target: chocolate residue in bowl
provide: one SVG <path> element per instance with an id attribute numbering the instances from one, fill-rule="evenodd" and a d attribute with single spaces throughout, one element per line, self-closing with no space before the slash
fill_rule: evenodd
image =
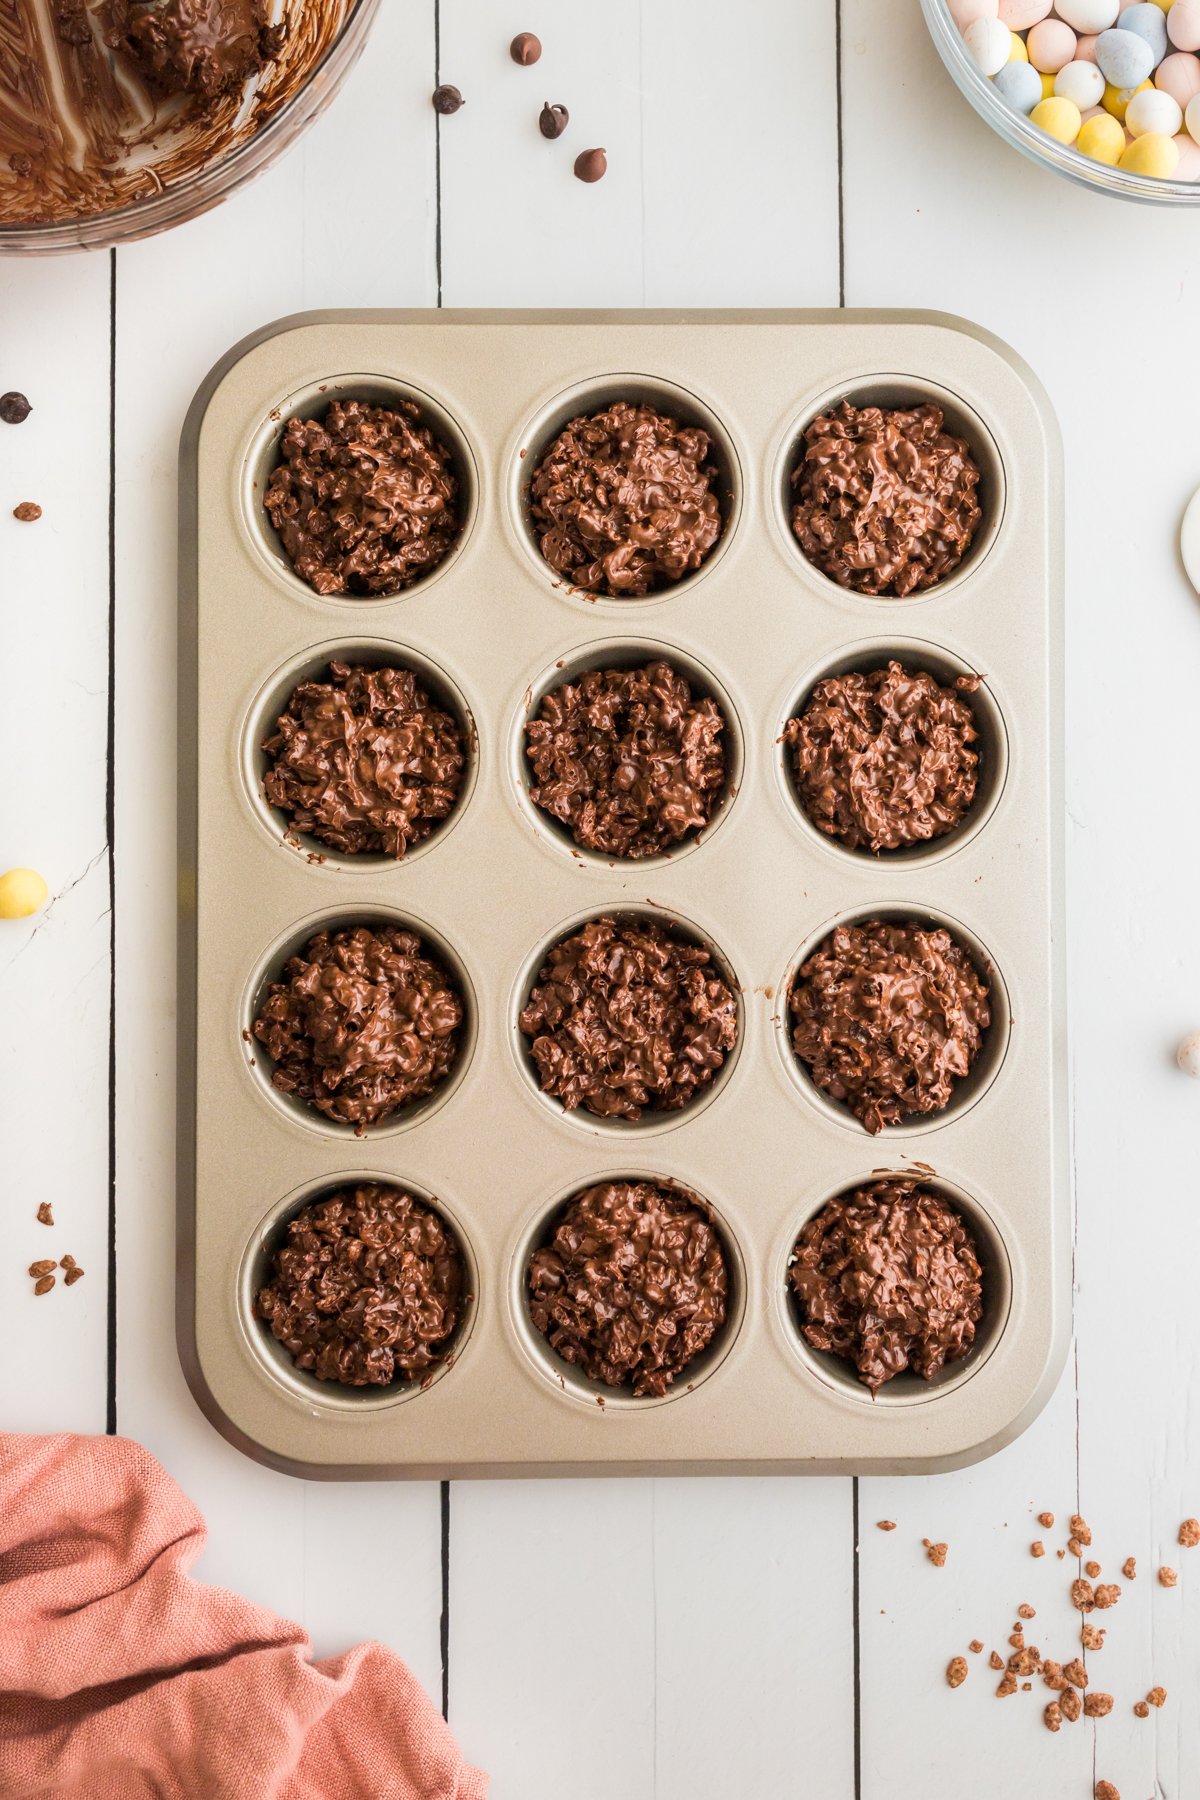
<path id="1" fill-rule="evenodd" d="M 806 813 L 819 830 L 850 848 L 864 847 L 874 852 L 910 848 L 944 836 L 963 822 L 975 797 L 980 760 L 973 710 L 964 695 L 978 688 L 978 677 L 960 677 L 954 687 L 943 686 L 930 672 L 910 670 L 894 659 L 885 668 L 828 677 L 817 684 L 799 716 L 790 720 L 783 735 L 793 753 L 797 792 Z"/>
<path id="2" fill-rule="evenodd" d="M 699 567 L 721 536 L 721 511 L 715 488 L 720 473 L 710 459 L 709 433 L 645 406 L 620 400 L 604 411 L 571 420 L 552 441 L 534 472 L 529 491 L 529 512 L 545 561 L 577 590 L 620 598 L 638 598 L 676 582 Z"/>
<path id="3" fill-rule="evenodd" d="M 929 1381 L 971 1349 L 983 1311 L 981 1264 L 972 1232 L 948 1202 L 917 1179 L 897 1177 L 875 1181 L 832 1200 L 802 1228 L 788 1276 L 800 1306 L 803 1336 L 817 1350 L 841 1357 L 854 1364 L 862 1381 L 874 1392 L 905 1369 Z"/>
<path id="4" fill-rule="evenodd" d="M 386 407 L 350 399 L 332 401 L 319 418 L 289 418 L 280 442 L 280 460 L 268 478 L 262 503 L 294 572 L 320 595 L 390 595 L 401 591 L 442 563 L 459 537 L 458 482 L 451 450 L 434 436 L 414 402 L 399 400 Z"/>
<path id="5" fill-rule="evenodd" d="M 612 857 L 635 858 L 664 853 L 708 824 L 720 800 L 726 779 L 726 755 L 721 741 L 726 721 L 715 699 L 695 696 L 687 679 L 663 658 L 632 669 L 591 669 L 545 694 L 536 714 L 525 726 L 531 800 L 566 827 L 578 846 Z"/>
<path id="6" fill-rule="evenodd" d="M 529 1311 L 533 1324 L 560 1357 L 604 1385 L 629 1388 L 637 1397 L 664 1395 L 672 1382 L 712 1341 L 726 1320 L 730 1278 L 718 1231 L 699 1197 L 685 1189 L 642 1181 L 618 1181 L 593 1185 L 575 1196 L 558 1219 L 548 1243 L 532 1254 L 528 1275 Z"/>
<path id="7" fill-rule="evenodd" d="M 299 682 L 262 749 L 269 762 L 262 781 L 266 800 L 289 816 L 290 828 L 347 855 L 378 853 L 400 859 L 452 811 L 461 788 L 466 761 L 462 733 L 454 717 L 434 705 L 412 671 L 399 667 L 368 668 L 334 660 L 325 679 Z"/>
<path id="8" fill-rule="evenodd" d="M 801 966 L 790 995 L 794 1050 L 817 1088 L 848 1107 L 870 1133 L 943 1109 L 978 1058 L 991 1020 L 990 985 L 962 944 L 944 927 L 872 921 L 837 926 Z"/>
<path id="9" fill-rule="evenodd" d="M 710 951 L 651 920 L 603 916 L 565 937 L 550 951 L 518 1019 L 543 1091 L 569 1111 L 581 1107 L 599 1117 L 638 1121 L 645 1110 L 668 1113 L 684 1107 L 710 1087 L 737 1041 L 737 1002 L 729 983 L 715 966 Z"/>
<path id="10" fill-rule="evenodd" d="M 271 1257 L 267 1280 L 254 1297 L 254 1310 L 300 1369 L 322 1380 L 353 1387 L 385 1387 L 400 1379 L 427 1381 L 445 1359 L 462 1318 L 464 1264 L 456 1238 L 437 1212 L 400 1188 L 366 1181 L 305 1206 L 287 1223 L 285 1238 Z"/>
<path id="11" fill-rule="evenodd" d="M 362 1129 L 380 1124 L 399 1109 L 434 1093 L 450 1075 L 460 1049 L 465 1008 L 451 977 L 415 931 L 384 923 L 321 930 L 283 966 L 283 980 L 269 984 L 253 1022 L 252 1033 L 272 1059 L 271 1085 L 281 1093 L 295 1096 L 334 1122 Z"/>
<path id="12" fill-rule="evenodd" d="M 107 42 L 130 57 L 148 86 L 162 95 L 188 94 L 209 102 L 224 93 L 241 90 L 245 82 L 280 52 L 286 33 L 285 27 L 270 25 L 266 0 L 107 0 Z M 82 3 L 66 6 L 59 2 L 59 16 L 83 13 Z"/>
<path id="13" fill-rule="evenodd" d="M 791 514 L 792 529 L 807 559 L 839 585 L 866 595 L 903 597 L 929 588 L 955 571 L 970 547 L 983 516 L 977 495 L 980 473 L 968 442 L 946 431 L 943 410 L 930 402 L 911 408 L 856 407 L 846 400 L 814 419 L 803 434 L 803 454 L 790 479 L 797 498 Z"/>

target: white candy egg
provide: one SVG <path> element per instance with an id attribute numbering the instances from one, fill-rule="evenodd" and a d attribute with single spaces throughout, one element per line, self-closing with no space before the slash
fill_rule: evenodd
<path id="1" fill-rule="evenodd" d="M 1094 62 L 1076 60 L 1068 64 L 1056 74 L 1054 90 L 1055 95 L 1072 101 L 1083 113 L 1101 102 L 1105 89 L 1104 76 Z"/>
<path id="2" fill-rule="evenodd" d="M 1007 64 L 995 76 L 993 86 L 1008 106 L 1014 111 L 1028 116 L 1044 97 L 1041 78 L 1029 63 L 1013 61 Z"/>
<path id="3" fill-rule="evenodd" d="M 1055 10 L 1060 18 L 1077 32 L 1090 34 L 1102 32 L 1113 25 L 1117 18 L 1119 10 L 1119 0 L 1058 0 Z"/>
<path id="4" fill-rule="evenodd" d="M 948 5 L 951 16 L 960 32 L 964 32 L 970 24 L 981 18 L 998 18 L 998 0 L 948 0 Z"/>
<path id="5" fill-rule="evenodd" d="M 1135 137 L 1151 132 L 1173 137 L 1182 129 L 1183 113 L 1177 101 L 1168 93 L 1152 88 L 1137 92 L 1128 104 L 1125 121 L 1126 129 Z"/>
<path id="6" fill-rule="evenodd" d="M 1011 31 L 1019 32 L 1030 28 L 1048 16 L 1051 10 L 1051 0 L 999 0 L 999 18 Z"/>
<path id="7" fill-rule="evenodd" d="M 965 47 L 982 74 L 992 77 L 1008 63 L 1012 43 L 1012 33 L 997 19 L 980 18 L 968 25 L 962 34 Z"/>
<path id="8" fill-rule="evenodd" d="M 1151 75 L 1156 61 L 1153 51 L 1144 38 L 1131 31 L 1109 29 L 1100 34 L 1096 48 L 1096 60 L 1107 81 L 1116 89 L 1136 88 Z"/>
<path id="9" fill-rule="evenodd" d="M 1179 1067 L 1184 1073 L 1193 1078 L 1200 1079 L 1200 1031 L 1192 1031 L 1180 1042 L 1176 1054 L 1176 1060 Z"/>

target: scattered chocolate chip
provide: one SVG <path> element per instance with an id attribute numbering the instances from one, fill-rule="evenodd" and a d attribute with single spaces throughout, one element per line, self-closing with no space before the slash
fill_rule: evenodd
<path id="1" fill-rule="evenodd" d="M 946 1676 L 948 1684 L 951 1688 L 957 1688 L 966 1680 L 968 1672 L 968 1665 L 964 1657 L 960 1655 L 952 1658 L 947 1667 Z"/>
<path id="2" fill-rule="evenodd" d="M 545 102 L 539 116 L 539 131 L 544 138 L 554 140 L 561 136 L 565 131 L 569 122 L 569 112 L 565 105 Z"/>
<path id="3" fill-rule="evenodd" d="M 53 1226 L 54 1222 L 51 1203 L 43 1202 L 37 1207 L 37 1220 L 44 1225 Z"/>
<path id="4" fill-rule="evenodd" d="M 1149 1704 L 1157 1708 L 1161 1708 L 1165 1702 L 1167 1695 L 1166 1689 L 1160 1686 L 1155 1686 L 1146 1694 L 1146 1699 Z"/>
<path id="5" fill-rule="evenodd" d="M 24 394 L 13 390 L 0 395 L 0 421 L 12 425 L 19 425 L 27 419 L 32 409 L 30 402 Z"/>
<path id="6" fill-rule="evenodd" d="M 1105 1717 L 1111 1713 L 1114 1703 L 1112 1694 L 1100 1692 L 1091 1692 L 1084 1696 L 1083 1708 L 1085 1715 L 1091 1717 Z"/>
<path id="7" fill-rule="evenodd" d="M 449 116 L 457 112 L 465 103 L 461 91 L 453 85 L 443 84 L 435 89 L 432 96 L 432 104 L 438 115 Z"/>
<path id="8" fill-rule="evenodd" d="M 1177 1584 L 1178 1578 L 1177 1572 L 1171 1567 L 1164 1565 L 1158 1570 L 1158 1578 L 1160 1585 L 1169 1589 Z"/>
<path id="9" fill-rule="evenodd" d="M 1183 1521 L 1179 1529 L 1178 1542 L 1181 1546 L 1190 1548 L 1200 1546 L 1200 1520 L 1189 1518 Z"/>
<path id="10" fill-rule="evenodd" d="M 577 178 L 586 183 L 595 183 L 603 177 L 607 170 L 606 151 L 602 148 L 593 148 L 579 153 L 574 163 L 574 173 Z"/>
<path id="11" fill-rule="evenodd" d="M 36 1261 L 29 1266 L 28 1273 L 31 1278 L 37 1279 L 54 1271 L 57 1265 L 54 1259 L 45 1259 Z"/>
<path id="12" fill-rule="evenodd" d="M 36 503 L 29 501 L 23 501 L 14 508 L 12 516 L 17 520 L 23 522 L 34 522 L 42 517 L 42 507 Z"/>
<path id="13" fill-rule="evenodd" d="M 1136 1559 L 1132 1556 L 1127 1558 L 1122 1568 L 1122 1573 L 1127 1580 L 1131 1581 L 1136 1578 Z"/>
<path id="14" fill-rule="evenodd" d="M 536 64 L 542 53 L 542 45 L 536 35 L 530 32 L 521 32 L 510 43 L 510 55 L 513 61 L 520 66 L 527 67 Z"/>
<path id="15" fill-rule="evenodd" d="M 69 1287 L 84 1276 L 85 1270 L 77 1264 L 73 1263 L 68 1266 L 64 1260 L 65 1274 L 65 1285 Z"/>
<path id="16" fill-rule="evenodd" d="M 47 1274 L 40 1277 L 35 1283 L 34 1290 L 35 1295 L 39 1297 L 47 1293 L 54 1287 L 56 1279 L 53 1274 Z"/>
<path id="17" fill-rule="evenodd" d="M 896 1523 L 891 1520 L 881 1520 L 877 1522 L 877 1528 L 886 1532 L 890 1532 L 896 1529 Z"/>

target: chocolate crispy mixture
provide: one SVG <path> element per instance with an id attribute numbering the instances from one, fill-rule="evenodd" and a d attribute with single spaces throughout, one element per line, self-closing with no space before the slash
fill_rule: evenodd
<path id="1" fill-rule="evenodd" d="M 397 1109 L 432 1093 L 449 1075 L 459 1049 L 464 1007 L 449 975 L 416 934 L 395 924 L 380 924 L 319 931 L 284 967 L 283 980 L 270 986 L 253 1023 L 253 1034 L 273 1060 L 272 1085 L 281 1092 L 294 1094 L 333 1121 L 362 1129 L 382 1122 Z"/>
<path id="2" fill-rule="evenodd" d="M 845 400 L 813 421 L 804 434 L 804 454 L 790 478 L 797 497 L 792 512 L 792 528 L 807 558 L 839 585 L 866 594 L 902 597 L 929 587 L 956 570 L 971 544 L 982 517 L 977 495 L 980 474 L 967 442 L 945 431 L 943 411 L 929 402 L 911 409 L 856 408 Z"/>
<path id="3" fill-rule="evenodd" d="M 963 1220 L 942 1198 L 913 1178 L 880 1179 L 831 1201 L 800 1232 L 789 1276 L 800 1304 L 804 1335 L 814 1348 L 851 1360 L 872 1392 L 906 1369 L 929 1380 L 970 1350 L 982 1312 L 982 1274 L 974 1240 Z"/>
<path id="4" fill-rule="evenodd" d="M 452 811 L 461 786 L 465 761 L 462 734 L 455 719 L 434 705 L 411 671 L 397 666 L 375 669 L 333 661 L 326 679 L 300 682 L 262 749 L 270 761 L 262 782 L 267 801 L 289 815 L 292 827 L 349 856 L 372 851 L 400 859 Z"/>
<path id="5" fill-rule="evenodd" d="M 719 472 L 709 461 L 709 437 L 703 429 L 687 426 L 646 406 L 619 401 L 591 418 L 580 416 L 567 424 L 540 460 L 530 486 L 530 514 L 545 560 L 577 589 L 620 598 L 641 597 L 698 569 L 721 535 L 721 513 L 714 487 Z"/>
<path id="6" fill-rule="evenodd" d="M 531 799 L 568 828 L 577 845 L 614 857 L 635 858 L 664 852 L 707 824 L 719 802 L 725 780 L 724 716 L 714 699 L 695 697 L 687 680 L 664 659 L 637 668 L 589 670 L 545 695 L 535 717 L 526 724 L 526 751 L 532 774 Z"/>
<path id="7" fill-rule="evenodd" d="M 699 1198 L 686 1189 L 627 1181 L 597 1184 L 578 1194 L 565 1209 L 547 1245 L 532 1255 L 529 1272 L 529 1304 L 532 1321 L 558 1355 L 591 1378 L 613 1387 L 630 1387 L 636 1396 L 662 1396 L 676 1376 L 710 1343 L 726 1319 L 728 1272 L 719 1236 Z"/>
<path id="8" fill-rule="evenodd" d="M 265 0 L 108 0 L 108 43 L 133 59 L 147 85 L 162 95 L 190 94 L 208 102 L 237 89 L 280 51 L 284 29 L 270 25 Z"/>
<path id="9" fill-rule="evenodd" d="M 438 566 L 459 536 L 458 487 L 450 450 L 422 423 L 419 407 L 405 400 L 385 408 L 352 399 L 332 401 L 321 418 L 290 418 L 282 436 L 279 463 L 268 479 L 262 503 L 297 574 L 322 595 L 397 593 Z"/>
<path id="10" fill-rule="evenodd" d="M 387 1386 L 398 1378 L 428 1380 L 443 1359 L 461 1317 L 463 1268 L 457 1241 L 437 1213 L 399 1188 L 377 1183 L 360 1183 L 306 1206 L 287 1224 L 286 1241 L 275 1253 L 267 1282 L 255 1296 L 255 1310 L 302 1371 L 349 1386 Z"/>
<path id="11" fill-rule="evenodd" d="M 790 997 L 794 1049 L 818 1088 L 849 1107 L 871 1134 L 911 1117 L 940 1111 L 951 1100 L 956 1082 L 970 1073 L 990 1023 L 989 986 L 964 948 L 946 928 L 876 921 L 836 927 L 801 967 Z"/>
<path id="12" fill-rule="evenodd" d="M 852 848 L 865 847 L 875 852 L 905 848 L 943 836 L 963 821 L 974 799 L 980 758 L 973 712 L 963 695 L 979 688 L 978 677 L 960 677 L 954 688 L 943 686 L 928 671 L 914 671 L 893 660 L 885 668 L 830 677 L 818 683 L 799 717 L 790 720 L 783 735 L 793 752 L 798 793 L 806 812 L 818 829 Z"/>
<path id="13" fill-rule="evenodd" d="M 638 1120 L 643 1110 L 678 1111 L 710 1086 L 737 1040 L 736 996 L 713 966 L 711 953 L 651 921 L 603 916 L 585 925 L 553 947 L 519 1017 L 543 1090 L 570 1111 L 581 1106 L 597 1116 Z"/>

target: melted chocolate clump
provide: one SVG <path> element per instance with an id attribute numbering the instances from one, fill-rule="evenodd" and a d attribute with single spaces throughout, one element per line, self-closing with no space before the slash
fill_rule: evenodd
<path id="1" fill-rule="evenodd" d="M 461 1317 L 463 1261 L 453 1234 L 437 1213 L 399 1188 L 364 1182 L 304 1207 L 287 1225 L 286 1240 L 273 1256 L 268 1280 L 255 1297 L 255 1310 L 302 1371 L 348 1386 L 387 1386 L 399 1378 L 428 1381 L 444 1359 Z"/>
<path id="2" fill-rule="evenodd" d="M 683 1188 L 627 1181 L 597 1184 L 578 1194 L 565 1209 L 547 1245 L 532 1254 L 529 1271 L 529 1304 L 532 1321 L 558 1355 L 591 1378 L 612 1387 L 629 1387 L 636 1396 L 663 1396 L 673 1380 L 711 1342 L 727 1317 L 728 1273 L 719 1235 L 699 1198 Z"/>
<path id="3" fill-rule="evenodd" d="M 790 996 L 794 1048 L 817 1087 L 848 1107 L 872 1134 L 912 1116 L 938 1112 L 950 1102 L 956 1082 L 966 1077 L 980 1052 L 990 1020 L 989 984 L 979 973 L 968 951 L 945 928 L 877 921 L 837 927 L 801 967 Z"/>
<path id="4" fill-rule="evenodd" d="M 372 851 L 400 859 L 452 811 L 461 786 L 465 759 L 461 732 L 455 719 L 434 705 L 411 671 L 397 667 L 374 669 L 333 661 L 326 679 L 300 682 L 262 749 L 270 761 L 262 782 L 266 799 L 290 817 L 291 827 L 348 856 Z"/>
<path id="5" fill-rule="evenodd" d="M 703 429 L 686 426 L 643 405 L 621 401 L 592 417 L 578 417 L 565 426 L 540 461 L 530 485 L 530 514 L 545 560 L 577 589 L 620 598 L 644 596 L 699 568 L 721 533 L 721 514 L 714 488 L 719 472 L 709 461 L 709 437 Z"/>
<path id="6" fill-rule="evenodd" d="M 845 400 L 813 421 L 804 434 L 804 453 L 790 479 L 798 497 L 791 514 L 794 533 L 809 560 L 840 586 L 866 594 L 902 597 L 929 587 L 956 570 L 971 544 L 982 516 L 977 496 L 980 474 L 967 442 L 944 431 L 943 411 L 931 403 L 910 409 L 856 408 Z"/>
<path id="7" fill-rule="evenodd" d="M 397 593 L 438 566 L 459 537 L 458 488 L 450 451 L 421 421 L 420 409 L 411 401 L 384 408 L 352 400 L 331 402 L 322 418 L 290 418 L 280 441 L 280 461 L 267 482 L 263 504 L 297 575 L 322 595 Z"/>
<path id="8" fill-rule="evenodd" d="M 866 847 L 874 852 L 906 848 L 941 837 L 961 823 L 974 800 L 980 757 L 972 708 L 962 695 L 979 687 L 977 677 L 959 678 L 956 688 L 942 687 L 930 672 L 909 670 L 894 660 L 886 668 L 831 677 L 818 683 L 799 717 L 790 720 L 784 735 L 794 754 L 797 789 L 805 810 L 818 829 L 852 848 Z"/>
<path id="9" fill-rule="evenodd" d="M 237 89 L 280 52 L 283 29 L 269 25 L 266 0 L 109 0 L 109 42 L 130 56 L 149 87 L 163 95 L 189 94 L 208 102 Z"/>
<path id="10" fill-rule="evenodd" d="M 534 802 L 565 825 L 578 845 L 612 857 L 635 858 L 664 852 L 709 823 L 725 784 L 726 762 L 721 740 L 726 720 L 712 698 L 696 699 L 687 680 L 663 659 L 632 669 L 589 670 L 545 695 L 535 717 L 526 724 L 526 751 L 533 778 L 529 792 Z"/>
<path id="11" fill-rule="evenodd" d="M 416 934 L 397 925 L 382 924 L 319 931 L 284 967 L 282 981 L 270 985 L 251 1029 L 274 1063 L 271 1084 L 282 1093 L 294 1094 L 333 1121 L 362 1129 L 380 1123 L 398 1109 L 434 1092 L 450 1074 L 460 1046 L 463 1005 L 449 975 Z"/>
<path id="12" fill-rule="evenodd" d="M 712 965 L 712 953 L 648 920 L 621 920 L 605 916 L 591 921 L 553 947 L 519 1017 L 543 1090 L 570 1111 L 581 1106 L 597 1116 L 639 1120 L 644 1109 L 670 1111 L 682 1108 L 710 1086 L 737 1040 L 737 1010 L 734 992 Z"/>
<path id="13" fill-rule="evenodd" d="M 799 1301 L 804 1335 L 814 1348 L 854 1362 L 860 1378 L 873 1391 L 906 1369 L 928 1380 L 970 1351 L 982 1313 L 982 1272 L 973 1236 L 959 1215 L 938 1195 L 913 1178 L 881 1179 L 831 1201 L 802 1229 L 789 1275 Z"/>

